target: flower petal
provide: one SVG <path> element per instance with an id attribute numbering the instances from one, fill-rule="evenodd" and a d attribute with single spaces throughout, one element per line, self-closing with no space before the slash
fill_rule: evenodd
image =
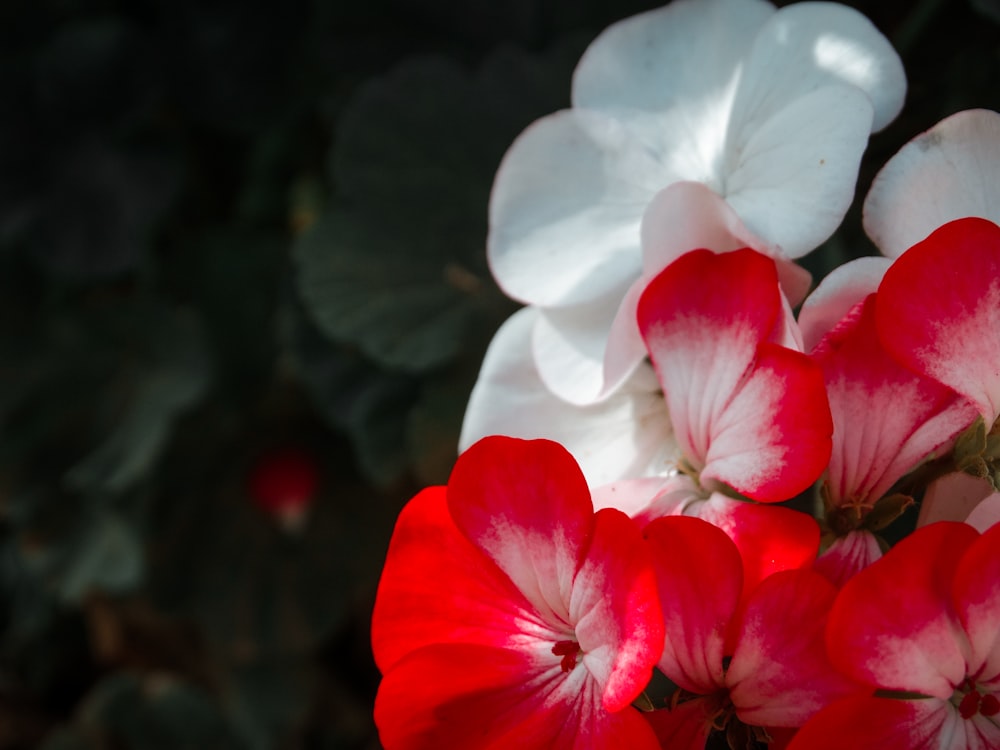
<path id="1" fill-rule="evenodd" d="M 723 662 L 726 633 L 739 601 L 743 587 L 742 561 L 736 547 L 721 530 L 699 519 L 672 516 L 653 521 L 644 530 L 653 554 L 665 626 L 666 639 L 659 667 L 673 681 L 683 689 L 699 694 L 710 694 L 723 685 Z"/>
<path id="2" fill-rule="evenodd" d="M 494 182 L 489 209 L 490 230 L 487 251 L 491 269 L 500 287 L 511 297 L 534 305 L 557 306 L 592 302 L 640 275 L 639 221 L 651 196 L 672 178 L 638 138 L 619 121 L 595 111 L 565 110 L 536 121 L 515 140 L 501 163 Z"/>
<path id="3" fill-rule="evenodd" d="M 836 586 L 840 587 L 856 574 L 882 557 L 882 551 L 876 536 L 867 530 L 852 530 L 846 535 L 837 537 L 830 546 L 819 557 L 812 568 L 824 576 Z"/>
<path id="4" fill-rule="evenodd" d="M 738 548 L 743 562 L 744 580 L 744 597 L 752 592 L 760 582 L 775 572 L 810 566 L 816 557 L 820 540 L 820 531 L 817 523 L 810 515 L 785 507 L 764 505 L 730 498 L 714 492 L 707 502 L 692 505 L 689 512 L 725 531 Z"/>
<path id="5" fill-rule="evenodd" d="M 1000 113 L 978 109 L 960 112 L 946 118 L 902 147 L 886 164 L 876 177 L 864 203 L 864 228 L 885 256 L 896 258 L 946 222 L 975 215 L 1000 224 Z"/>
<path id="6" fill-rule="evenodd" d="M 831 612 L 827 640 L 830 657 L 837 668 L 853 678 L 882 689 L 914 692 L 947 700 L 967 674 L 965 656 L 968 646 L 951 603 L 951 590 L 954 574 L 962 555 L 979 535 L 966 524 L 943 522 L 918 529 L 900 542 L 883 557 L 846 582 Z"/>
<path id="7" fill-rule="evenodd" d="M 861 13 L 844 5 L 833 3 L 806 2 L 793 4 L 779 10 L 759 32 L 746 65 L 747 73 L 733 115 L 740 121 L 762 121 L 767 114 L 777 111 L 784 102 L 829 85 L 844 85 L 860 89 L 870 101 L 874 111 L 873 130 L 879 130 L 893 120 L 902 108 L 906 90 L 905 72 L 898 54 L 882 33 Z"/>
<path id="8" fill-rule="evenodd" d="M 963 472 L 955 472 L 945 475 L 931 482 L 924 493 L 917 522 L 918 527 L 939 521 L 952 521 L 961 522 L 966 521 L 972 511 L 985 499 L 993 493 L 993 488 L 988 480 L 972 476 Z"/>
<path id="9" fill-rule="evenodd" d="M 462 450 L 486 435 L 501 434 L 525 438 L 550 438 L 562 444 L 574 455 L 591 485 L 605 484 L 626 477 L 641 477 L 661 474 L 673 465 L 678 453 L 665 403 L 649 365 L 642 366 L 619 391 L 602 403 L 589 406 L 575 406 L 557 398 L 541 383 L 531 352 L 531 337 L 538 310 L 524 307 L 501 326 L 488 350 L 466 411 L 460 442 Z"/>
<path id="10" fill-rule="evenodd" d="M 384 674 L 409 653 L 429 644 L 445 642 L 459 643 L 470 642 L 505 647 L 531 633 L 539 634 L 551 629 L 540 619 L 524 596 L 495 564 L 461 534 L 448 513 L 445 487 L 431 487 L 418 494 L 402 510 L 391 540 L 372 615 L 372 646 L 377 665 Z"/>
<path id="11" fill-rule="evenodd" d="M 875 697 L 869 694 L 858 694 L 835 702 L 820 712 L 799 730 L 787 750 L 841 750 L 847 746 L 855 750 L 884 750 L 888 748 L 905 748 L 909 750 L 938 750 L 977 747 L 960 744 L 941 744 L 947 737 L 958 743 L 964 732 L 960 726 L 963 722 L 954 707 L 945 701 L 935 699 L 903 700 Z"/>
<path id="12" fill-rule="evenodd" d="M 786 727 L 800 726 L 831 701 L 857 690 L 857 685 L 834 670 L 827 657 L 824 637 L 828 614 L 836 595 L 836 588 L 819 574 L 810 570 L 790 570 L 776 573 L 763 581 L 752 593 L 738 624 L 735 647 L 726 677 L 731 699 L 741 720 L 752 725 Z"/>
<path id="13" fill-rule="evenodd" d="M 803 491 L 819 478 L 830 457 L 833 426 L 821 373 L 817 365 L 804 354 L 765 342 L 758 347 L 757 360 L 747 379 L 712 425 L 711 444 L 706 456 L 702 479 L 722 481 L 748 497 L 764 502 L 786 500 Z"/>
<path id="14" fill-rule="evenodd" d="M 547 622 L 573 627 L 569 609 L 573 580 L 586 552 L 586 545 L 593 531 L 593 508 L 585 479 L 573 458 L 561 445 L 547 440 L 529 441 L 493 435 L 480 440 L 459 456 L 448 482 L 448 507 L 457 527 L 507 574 Z"/>
<path id="15" fill-rule="evenodd" d="M 653 728 L 660 743 L 660 747 L 672 750 L 705 750 L 718 706 L 716 697 L 712 696 L 688 700 L 675 707 L 648 712 L 643 715 Z"/>
<path id="16" fill-rule="evenodd" d="M 625 331 L 613 330 L 622 327 L 613 325 L 619 317 L 623 299 L 630 290 L 623 289 L 591 303 L 559 308 L 541 308 L 533 333 L 532 346 L 540 378 L 553 393 L 572 404 L 587 405 L 604 399 L 624 382 L 645 358 L 646 354 L 632 315 L 631 325 Z"/>
<path id="17" fill-rule="evenodd" d="M 577 667 L 564 675 L 558 665 L 545 670 L 539 668 L 539 655 L 525 651 L 511 651 L 467 644 L 446 644 L 424 648 L 407 657 L 385 676 L 375 702 L 375 720 L 385 750 L 439 750 L 446 747 L 467 750 L 499 750 L 512 747 L 542 750 L 614 750 L 624 743 L 639 750 L 659 750 L 653 732 L 637 710 L 629 708 L 614 714 L 602 709 L 600 692 L 586 671 Z"/>
<path id="18" fill-rule="evenodd" d="M 848 313 L 852 308 L 878 289 L 885 272 L 891 263 L 890 259 L 879 257 L 862 257 L 850 261 L 836 268 L 827 275 L 806 299 L 801 308 L 798 319 L 804 342 L 804 351 L 811 352 L 825 335 L 831 331 Z"/>
<path id="19" fill-rule="evenodd" d="M 664 641 L 663 622 L 658 600 L 657 583 L 649 553 L 637 524 L 618 510 L 608 509 L 597 512 L 592 542 L 573 584 L 570 614 L 583 655 L 583 664 L 594 677 L 603 693 L 603 706 L 611 712 L 626 708 L 649 683 L 653 667 L 659 659 Z"/>
<path id="20" fill-rule="evenodd" d="M 771 260 L 751 250 L 742 250 L 716 255 L 708 250 L 697 250 L 686 254 L 670 265 L 648 285 L 638 304 L 639 327 L 664 390 L 679 445 L 686 456 L 701 463 L 708 454 L 715 422 L 723 412 L 754 361 L 759 343 L 767 339 L 773 329 L 781 309 L 775 267 Z"/>
<path id="21" fill-rule="evenodd" d="M 748 52 L 756 32 L 774 13 L 774 6 L 760 0 L 678 0 L 667 5 L 620 21 L 607 28 L 594 40 L 581 59 L 574 74 L 573 89 L 573 106 L 612 111 L 647 110 L 664 112 L 674 107 L 702 106 L 713 98 L 719 99 L 736 76 L 743 58 Z"/>
<path id="22" fill-rule="evenodd" d="M 793 99 L 766 120 L 734 131 L 744 138 L 731 147 L 738 160 L 729 168 L 723 196 L 753 232 L 778 246 L 791 258 L 801 257 L 827 239 L 839 225 L 852 201 L 861 156 L 867 144 L 871 122 L 871 103 L 859 89 L 846 86 L 828 86 Z M 781 66 L 791 64 L 782 59 Z M 749 89 L 741 88 L 741 96 Z"/>
<path id="23" fill-rule="evenodd" d="M 982 534 L 969 548 L 963 557 L 955 574 L 953 601 L 960 620 L 968 636 L 971 649 L 968 665 L 969 674 L 980 675 L 981 679 L 993 683 L 995 691 L 1000 692 L 1000 526 L 994 526 Z"/>
<path id="24" fill-rule="evenodd" d="M 828 496 L 836 506 L 850 503 L 871 504 L 883 497 L 899 479 L 926 459 L 949 447 L 956 436 L 976 420 L 976 407 L 946 386 L 907 370 L 885 351 L 876 331 L 877 295 L 872 294 L 821 341 L 812 356 L 823 370 L 834 425 L 834 439 L 827 477 Z"/>
<path id="25" fill-rule="evenodd" d="M 887 350 L 907 367 L 949 386 L 975 403 L 990 426 L 1000 414 L 1000 378 L 996 365 L 1000 357 L 1000 227 L 984 219 L 966 217 L 944 225 L 899 257 L 887 271 L 880 287 L 877 320 L 879 333 Z"/>
<path id="26" fill-rule="evenodd" d="M 792 305 L 799 305 L 811 285 L 811 274 L 785 256 L 781 249 L 751 232 L 726 200 L 701 182 L 681 181 L 666 187 L 653 197 L 643 216 L 641 228 L 644 284 L 686 252 L 695 249 L 708 249 L 720 253 L 748 247 L 773 259 L 777 266 L 779 279 L 782 289 Z"/>

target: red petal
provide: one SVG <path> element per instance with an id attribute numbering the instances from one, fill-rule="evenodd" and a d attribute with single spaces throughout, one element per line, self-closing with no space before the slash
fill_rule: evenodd
<path id="1" fill-rule="evenodd" d="M 804 513 L 784 507 L 763 505 L 729 498 L 715 492 L 710 499 L 696 508 L 698 517 L 722 529 L 733 540 L 741 555 L 744 574 L 744 597 L 752 592 L 761 581 L 777 571 L 810 566 L 817 556 L 820 540 L 820 531 L 815 519 Z"/>
<path id="2" fill-rule="evenodd" d="M 664 618 L 666 639 L 663 655 L 659 663 L 661 670 L 681 688 L 699 694 L 709 694 L 723 685 L 723 662 L 726 632 L 738 604 L 743 586 L 742 562 L 735 546 L 722 531 L 697 518 L 674 516 L 655 520 L 646 527 L 645 533 L 652 549 Z"/>
<path id="3" fill-rule="evenodd" d="M 911 700 L 898 700 L 859 694 L 841 700 L 828 706 L 800 729 L 787 750 L 901 750 L 940 750 L 965 747 L 965 745 L 942 744 L 948 736 L 957 739 L 955 721 L 957 713 L 947 702 L 935 699 Z M 978 746 L 985 750 L 987 746 Z"/>
<path id="4" fill-rule="evenodd" d="M 637 524 L 618 510 L 608 509 L 597 513 L 592 543 L 573 585 L 570 614 L 583 655 L 583 664 L 594 677 L 603 693 L 603 705 L 612 712 L 627 707 L 649 683 L 653 667 L 660 658 L 664 642 L 663 623 L 658 600 L 657 583 L 648 549 Z"/>
<path id="5" fill-rule="evenodd" d="M 672 750 L 704 750 L 709 736 L 712 730 L 713 712 L 717 699 L 712 697 L 689 700 L 672 709 L 664 709 L 642 714 L 653 728 L 662 748 Z"/>
<path id="6" fill-rule="evenodd" d="M 613 750 L 624 746 L 641 750 L 659 750 L 653 732 L 636 710 L 629 708 L 614 715 L 601 708 L 600 692 L 586 671 L 578 668 L 564 674 L 557 666 L 541 671 L 534 653 L 463 644 L 443 644 L 418 650 L 395 666 L 382 681 L 375 705 L 375 719 L 385 750 L 500 750 L 515 747 L 543 750 Z"/>
<path id="7" fill-rule="evenodd" d="M 836 538 L 831 545 L 815 562 L 813 568 L 838 587 L 874 562 L 882 557 L 882 551 L 877 538 L 868 530 L 853 530 L 844 536 Z"/>
<path id="8" fill-rule="evenodd" d="M 986 219 L 965 218 L 947 223 L 905 252 L 888 270 L 879 289 L 878 328 L 886 348 L 907 367 L 949 386 L 974 402 L 988 425 L 992 425 L 1000 413 L 1000 376 L 996 364 L 1000 359 L 1000 228 Z"/>
<path id="9" fill-rule="evenodd" d="M 593 528 L 593 508 L 587 484 L 575 460 L 561 445 L 547 440 L 525 440 L 494 436 L 482 439 L 459 457 L 449 481 L 448 490 L 449 509 L 459 529 L 504 571 L 548 622 L 570 626 L 569 603 L 573 579 L 582 559 Z"/>
<path id="10" fill-rule="evenodd" d="M 971 646 L 968 673 L 978 675 L 981 681 L 992 682 L 1000 693 L 1000 526 L 993 526 L 980 536 L 971 546 L 963 557 L 956 572 L 954 587 L 954 603 L 963 627 L 968 635 Z"/>
<path id="11" fill-rule="evenodd" d="M 542 634 L 551 629 L 536 615 L 529 603 L 497 566 L 459 532 L 448 514 L 444 487 L 432 487 L 423 491 L 405 506 L 399 517 L 391 540 L 372 615 L 372 645 L 376 662 L 383 674 L 410 652 L 430 644 L 445 642 L 476 642 L 503 647 L 528 633 Z"/>
<path id="12" fill-rule="evenodd" d="M 962 555 L 978 536 L 976 531 L 966 524 L 942 522 L 921 528 L 901 541 L 882 558 L 857 574 L 844 585 L 831 613 L 827 639 L 829 652 L 835 665 L 853 678 L 879 688 L 906 691 L 947 699 L 966 675 L 965 655 L 968 647 L 951 603 L 951 590 L 956 568 Z"/>
<path id="13" fill-rule="evenodd" d="M 639 301 L 638 314 L 639 327 L 663 387 L 678 440 L 685 455 L 700 464 L 705 461 L 713 436 L 715 422 L 724 411 L 755 360 L 758 344 L 767 339 L 775 328 L 781 306 L 774 261 L 748 249 L 716 255 L 706 249 L 689 252 L 671 264 L 649 284 Z"/>
<path id="14" fill-rule="evenodd" d="M 726 677 L 731 699 L 741 720 L 752 725 L 784 727 L 800 726 L 828 703 L 857 690 L 857 685 L 835 672 L 827 657 L 824 635 L 829 611 L 837 591 L 822 575 L 810 570 L 791 570 L 777 573 L 763 581 L 752 593 L 740 620 L 736 646 Z"/>
<path id="15" fill-rule="evenodd" d="M 805 354 L 764 342 L 758 347 L 756 363 L 748 378 L 713 422 L 702 480 L 718 479 L 755 500 L 766 502 L 786 500 L 808 488 L 824 471 L 830 456 L 833 427 L 821 371 Z"/>
<path id="16" fill-rule="evenodd" d="M 835 504 L 851 501 L 873 502 L 881 498 L 898 479 L 944 446 L 976 419 L 976 408 L 948 387 L 907 370 L 884 350 L 876 332 L 876 308 L 879 302 L 874 294 L 868 296 L 842 323 L 823 339 L 813 355 L 823 370 L 834 423 L 834 446 L 829 465 L 828 485 Z"/>

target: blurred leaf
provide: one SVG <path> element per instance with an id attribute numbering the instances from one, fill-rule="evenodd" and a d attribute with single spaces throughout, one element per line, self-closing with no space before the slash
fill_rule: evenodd
<path id="1" fill-rule="evenodd" d="M 47 185 L 33 206 L 20 209 L 34 219 L 30 223 L 24 221 L 15 235 L 24 245 L 30 256 L 36 258 L 49 269 L 68 276 L 90 279 L 116 274 L 131 269 L 148 250 L 155 225 L 163 216 L 179 183 L 176 158 L 164 151 L 136 147 L 122 148 L 96 139 L 50 149 L 46 154 Z"/>
<path id="2" fill-rule="evenodd" d="M 460 368 L 456 367 L 434 378 L 427 378 L 423 385 L 419 401 L 409 414 L 408 431 L 409 449 L 418 483 L 426 485 L 446 484 L 458 453 L 458 440 L 466 405 L 478 372 L 478 367 Z"/>
<path id="3" fill-rule="evenodd" d="M 145 345 L 138 354 L 143 357 L 132 365 L 126 394 L 118 392 L 105 395 L 106 400 L 119 403 L 125 395 L 125 405 L 108 404 L 118 415 L 106 438 L 85 458 L 69 470 L 66 480 L 71 487 L 82 490 L 123 491 L 144 475 L 155 460 L 169 435 L 171 423 L 178 413 L 193 403 L 204 393 L 210 374 L 208 354 L 198 320 L 186 312 L 166 313 L 155 309 L 149 311 L 144 331 Z"/>
<path id="4" fill-rule="evenodd" d="M 23 536 L 19 551 L 23 563 L 27 570 L 40 584 L 47 585 L 59 598 L 68 603 L 77 603 L 87 594 L 95 590 L 111 593 L 119 593 L 132 590 L 142 581 L 144 569 L 144 549 L 137 529 L 113 511 L 106 509 L 90 512 L 82 506 L 77 515 L 71 532 L 57 539 L 37 541 Z"/>
<path id="5" fill-rule="evenodd" d="M 995 22 L 1000 23 L 1000 0 L 970 0 L 973 7 L 979 13 Z"/>
<path id="6" fill-rule="evenodd" d="M 102 127 L 119 127 L 141 116 L 151 107 L 157 88 L 151 61 L 149 41 L 136 26 L 121 18 L 105 16 L 67 25 L 55 31 L 37 53 L 34 69 L 39 114 L 49 132 L 76 135 L 82 130 L 90 130 Z"/>
<path id="7" fill-rule="evenodd" d="M 86 728 L 99 731 L 112 738 L 123 747 L 138 750 L 226 750 L 244 747 L 214 701 L 202 691 L 165 675 L 148 675 L 141 677 L 129 675 L 112 675 L 97 685 L 85 701 L 80 713 L 79 724 Z"/>
<path id="8" fill-rule="evenodd" d="M 248 390 L 267 382 L 273 375 L 276 353 L 277 320 L 276 309 L 282 284 L 288 281 L 287 240 L 281 235 L 229 226 L 215 226 L 177 242 L 164 263 L 162 271 L 177 296 L 189 299 L 197 308 L 211 343 L 222 397 L 245 396 Z"/>
<path id="9" fill-rule="evenodd" d="M 493 176 L 503 154 L 519 131 L 537 117 L 568 104 L 570 75 L 583 45 L 577 39 L 555 48 L 546 58 L 536 59 L 508 48 L 495 52 L 475 75 L 442 58 L 415 59 L 363 87 L 343 116 L 332 161 L 333 180 L 340 197 L 324 217 L 302 234 L 296 248 L 300 290 L 309 310 L 324 333 L 336 341 L 352 343 L 378 363 L 407 372 L 422 373 L 454 360 L 468 346 L 470 331 L 485 321 L 494 330 L 511 309 L 491 280 L 485 257 L 487 203 Z"/>
<path id="10" fill-rule="evenodd" d="M 332 427 L 347 434 L 353 443 L 361 470 L 376 485 L 387 486 L 399 477 L 409 464 L 409 455 L 406 423 L 408 414 L 418 396 L 418 384 L 413 376 L 381 370 L 357 353 L 335 345 L 320 336 L 308 322 L 297 318 L 294 323 L 293 342 L 299 376 L 319 413 Z"/>

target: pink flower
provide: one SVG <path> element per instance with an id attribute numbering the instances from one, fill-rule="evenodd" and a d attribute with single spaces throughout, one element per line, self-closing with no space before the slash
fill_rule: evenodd
<path id="1" fill-rule="evenodd" d="M 672 517 L 656 520 L 645 529 L 653 551 L 665 621 L 666 641 L 659 667 L 679 688 L 668 708 L 645 715 L 657 731 L 662 747 L 672 750 L 702 750 L 712 730 L 725 731 L 734 747 L 745 747 L 749 738 L 770 736 L 770 730 L 799 727 L 830 701 L 855 691 L 856 685 L 834 671 L 826 655 L 824 636 L 827 614 L 837 591 L 820 575 L 806 568 L 777 572 L 745 592 L 743 563 L 740 553 L 723 532 L 696 518 Z"/>
<path id="2" fill-rule="evenodd" d="M 903 748 L 910 750 L 987 750 L 1000 746 L 1000 525 L 980 535 L 967 524 L 940 522 L 919 529 L 844 585 L 830 613 L 826 639 L 831 660 L 840 671 L 868 687 L 825 708 L 800 730 L 788 750 L 823 750 L 848 747 L 860 750 Z"/>
<path id="3" fill-rule="evenodd" d="M 507 748 L 577 750 L 626 746 L 643 750 L 656 748 L 655 737 L 631 703 L 646 686 L 664 641 L 654 573 L 637 525 L 617 510 L 594 512 L 584 478 L 568 453 L 555 443 L 495 437 L 480 441 L 459 458 L 447 487 L 431 487 L 418 495 L 403 509 L 391 542 L 373 613 L 372 640 L 376 662 L 384 675 L 374 710 L 383 746 L 388 750 Z"/>

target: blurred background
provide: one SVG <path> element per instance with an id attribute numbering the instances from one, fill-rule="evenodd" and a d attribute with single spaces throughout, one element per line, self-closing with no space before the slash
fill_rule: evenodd
<path id="1" fill-rule="evenodd" d="M 447 480 L 466 398 L 491 335 L 516 306 L 497 291 L 485 262 L 486 207 L 494 170 L 510 141 L 534 118 L 568 105 L 570 74 L 585 45 L 608 23 L 660 3 L 624 0 L 3 0 L 0 17 L 0 750 L 257 749 L 374 750 L 380 747 L 370 716 L 378 678 L 368 646 L 369 611 L 397 510 L 423 485 Z M 909 101 L 900 119 L 874 139 L 862 168 L 858 196 L 897 147 L 947 114 L 969 107 L 1000 109 L 1000 3 L 988 0 L 854 1 L 898 45 L 910 78 Z M 805 261 L 817 277 L 850 257 L 873 253 L 854 209 L 838 234 Z"/>

